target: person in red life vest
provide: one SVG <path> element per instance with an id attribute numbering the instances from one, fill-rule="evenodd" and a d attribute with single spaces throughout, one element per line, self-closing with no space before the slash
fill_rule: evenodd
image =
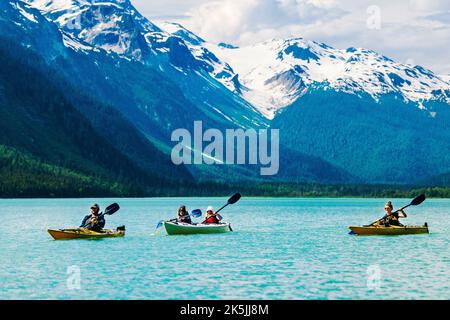
<path id="1" fill-rule="evenodd" d="M 214 213 L 214 210 L 212 206 L 208 206 L 206 214 L 205 219 L 202 223 L 203 224 L 218 224 L 223 218 L 220 214 L 216 213 Z"/>

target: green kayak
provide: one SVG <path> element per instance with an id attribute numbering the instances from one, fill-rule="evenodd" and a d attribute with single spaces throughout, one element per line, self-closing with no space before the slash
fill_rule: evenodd
<path id="1" fill-rule="evenodd" d="M 205 234 L 224 233 L 232 231 L 231 227 L 229 223 L 211 224 L 190 224 L 167 221 L 164 224 L 166 231 L 168 235 L 172 235 L 195 234 Z"/>

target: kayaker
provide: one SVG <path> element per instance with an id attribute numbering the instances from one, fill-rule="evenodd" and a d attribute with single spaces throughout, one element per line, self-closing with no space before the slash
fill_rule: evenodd
<path id="1" fill-rule="evenodd" d="M 214 210 L 212 206 L 209 206 L 206 211 L 205 220 L 201 223 L 204 224 L 218 224 L 223 218 L 220 214 L 216 213 L 214 213 Z"/>
<path id="2" fill-rule="evenodd" d="M 381 224 L 385 226 L 402 226 L 402 225 L 399 221 L 400 218 L 405 218 L 407 217 L 406 213 L 402 210 L 401 211 L 393 212 L 393 205 L 391 201 L 388 201 L 385 205 L 384 210 L 385 208 L 386 215 L 380 221 Z"/>
<path id="3" fill-rule="evenodd" d="M 105 220 L 103 215 L 100 215 L 100 208 L 98 204 L 93 204 L 90 208 L 91 212 L 92 213 L 86 216 L 85 216 L 80 227 L 81 228 L 85 228 L 94 231 L 99 232 L 104 228 L 105 224 Z"/>
<path id="4" fill-rule="evenodd" d="M 179 209 L 178 208 L 177 221 L 178 222 L 192 224 L 192 222 L 191 218 L 184 205 L 181 205 Z"/>

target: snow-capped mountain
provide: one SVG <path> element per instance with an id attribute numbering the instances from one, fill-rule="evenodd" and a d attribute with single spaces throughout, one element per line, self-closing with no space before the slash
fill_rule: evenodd
<path id="1" fill-rule="evenodd" d="M 222 47 L 215 51 L 220 58 L 230 63 L 238 74 L 242 85 L 249 90 L 243 92 L 244 97 L 258 107 L 266 116 L 271 117 L 281 108 L 288 106 L 304 94 L 309 88 L 319 86 L 349 93 L 367 93 L 377 101 L 381 95 L 389 93 L 397 93 L 406 101 L 413 101 L 421 105 L 424 101 L 444 99 L 450 104 L 450 86 L 432 72 L 419 66 L 410 66 L 396 62 L 373 51 L 359 48 L 351 48 L 344 50 L 335 49 L 324 44 L 299 38 L 286 40 L 273 40 L 256 45 L 237 49 L 229 49 Z"/>
<path id="2" fill-rule="evenodd" d="M 204 41 L 186 30 L 185 34 L 176 32 L 172 34 L 164 31 L 144 17 L 136 10 L 129 0 L 110 0 L 106 1 L 86 0 L 23 0 L 38 10 L 61 29 L 64 35 L 66 45 L 74 49 L 88 52 L 100 49 L 124 59 L 137 61 L 155 68 L 175 82 L 182 88 L 186 95 L 194 104 L 202 107 L 204 111 L 210 113 L 215 118 L 223 122 L 232 122 L 236 125 L 244 127 L 264 125 L 264 120 L 251 104 L 222 84 L 223 78 L 232 73 L 229 66 L 222 62 L 205 48 L 193 45 Z M 216 90 L 209 90 L 212 85 Z"/>
<path id="3" fill-rule="evenodd" d="M 152 32 L 160 32 L 161 30 L 146 19 L 137 12 L 128 0 L 113 0 L 105 1 L 83 0 L 24 0 L 29 4 L 40 11 L 51 21 L 55 22 L 60 29 L 77 41 L 85 45 L 80 49 L 86 49 L 86 45 L 92 46 L 98 48 L 124 56 L 140 60 L 148 53 L 149 49 L 147 45 L 145 35 Z"/>
<path id="4" fill-rule="evenodd" d="M 181 25 L 182 24 L 167 22 L 161 22 L 157 24 L 161 29 L 174 36 L 181 37 L 195 58 L 203 63 L 204 69 L 217 80 L 230 90 L 239 94 L 241 93 L 240 88 L 240 84 L 238 80 L 238 76 L 230 65 L 217 57 L 208 47 L 214 50 L 217 48 L 210 45 L 204 40 L 193 33 Z"/>
<path id="5" fill-rule="evenodd" d="M 353 94 L 368 94 L 377 101 L 382 95 L 390 93 L 398 94 L 405 102 L 413 101 L 422 109 L 424 101 L 443 100 L 450 104 L 450 89 L 448 78 L 437 76 L 431 71 L 418 66 L 412 66 L 396 62 L 389 58 L 370 50 L 360 48 L 336 49 L 325 44 L 298 38 L 294 39 L 276 39 L 245 47 L 209 43 L 203 40 L 190 43 L 191 51 L 196 52 L 207 50 L 219 58 L 220 64 L 227 66 L 227 75 L 218 77 L 217 67 L 212 73 L 219 81 L 251 103 L 267 118 L 272 119 L 278 111 L 292 104 L 311 88 L 326 88 Z M 189 40 L 193 34 L 178 24 L 163 23 L 159 26 L 166 31 Z M 200 60 L 202 55 L 196 55 Z"/>
<path id="6" fill-rule="evenodd" d="M 184 72 L 183 67 L 192 66 L 208 71 L 218 79 L 222 79 L 227 71 L 232 73 L 231 68 L 217 59 L 214 55 L 205 48 L 201 46 L 205 41 L 178 24 L 164 24 L 170 32 L 164 31 L 144 17 L 134 8 L 129 0 L 110 0 L 106 1 L 86 0 L 23 0 L 40 11 L 51 21 L 55 22 L 64 33 L 72 37 L 65 39 L 68 44 L 80 49 L 99 48 L 119 55 L 123 57 L 151 64 L 164 69 L 164 60 L 168 61 L 181 72 Z M 182 60 L 176 57 L 177 52 L 183 54 Z M 71 39 L 80 44 L 76 45 L 69 43 Z"/>

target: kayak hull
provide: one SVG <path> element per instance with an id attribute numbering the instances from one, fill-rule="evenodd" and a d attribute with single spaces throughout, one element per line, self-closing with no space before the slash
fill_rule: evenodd
<path id="1" fill-rule="evenodd" d="M 47 229 L 48 233 L 52 236 L 54 240 L 59 240 L 82 239 L 95 239 L 108 238 L 121 237 L 125 236 L 125 228 L 118 228 L 117 230 L 113 230 L 105 229 L 101 232 L 97 232 L 84 229 Z"/>
<path id="2" fill-rule="evenodd" d="M 350 226 L 349 228 L 354 234 L 361 235 L 397 235 L 420 234 L 424 234 L 429 233 L 428 224 L 423 226 L 393 226 L 389 227 L 377 226 Z"/>
<path id="3" fill-rule="evenodd" d="M 230 232 L 231 228 L 229 223 L 213 224 L 189 224 L 173 222 L 166 221 L 164 224 L 166 231 L 168 235 L 177 235 L 200 234 L 213 234 Z"/>

